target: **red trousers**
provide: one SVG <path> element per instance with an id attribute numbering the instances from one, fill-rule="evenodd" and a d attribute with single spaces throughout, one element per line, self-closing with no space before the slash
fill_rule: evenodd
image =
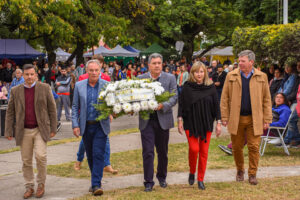
<path id="1" fill-rule="evenodd" d="M 212 132 L 207 132 L 206 144 L 205 141 L 206 140 L 201 140 L 200 137 L 197 138 L 193 136 L 191 138 L 189 135 L 189 131 L 187 130 L 185 130 L 189 145 L 189 158 L 190 174 L 195 174 L 196 170 L 197 160 L 198 158 L 198 181 L 203 181 L 206 169 L 208 155 L 209 145 Z M 199 155 L 199 160 L 198 157 L 198 153 Z"/>

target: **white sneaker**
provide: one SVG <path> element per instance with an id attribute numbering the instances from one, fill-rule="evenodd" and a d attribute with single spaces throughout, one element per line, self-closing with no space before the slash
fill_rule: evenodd
<path id="1" fill-rule="evenodd" d="M 275 138 L 277 139 L 274 139 L 270 141 L 267 142 L 270 144 L 274 144 L 275 145 L 281 143 L 281 142 L 280 138 Z"/>

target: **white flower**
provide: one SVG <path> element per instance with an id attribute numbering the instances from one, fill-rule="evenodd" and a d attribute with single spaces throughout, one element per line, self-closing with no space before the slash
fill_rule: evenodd
<path id="1" fill-rule="evenodd" d="M 116 101 L 115 98 L 114 93 L 108 93 L 106 97 L 105 96 L 105 100 L 108 106 L 111 106 L 116 103 L 114 102 Z"/>
<path id="2" fill-rule="evenodd" d="M 136 102 L 137 103 L 133 103 L 132 106 L 132 110 L 136 113 L 137 113 L 141 110 L 141 106 L 140 103 Z"/>
<path id="3" fill-rule="evenodd" d="M 99 95 L 100 100 L 101 99 L 105 99 L 103 98 L 105 97 L 107 92 L 105 91 L 101 91 Z"/>
<path id="4" fill-rule="evenodd" d="M 109 83 L 106 89 L 107 92 L 114 92 L 115 91 L 117 87 L 116 86 L 118 85 L 116 85 L 112 83 L 110 85 Z"/>
<path id="5" fill-rule="evenodd" d="M 148 101 L 141 101 L 141 109 L 144 110 L 148 110 L 149 106 L 148 108 Z"/>
<path id="6" fill-rule="evenodd" d="M 130 103 L 126 103 L 122 105 L 122 107 L 126 114 L 127 113 L 128 113 L 132 111 L 132 107 Z"/>
<path id="7" fill-rule="evenodd" d="M 155 95 L 161 95 L 164 91 L 164 89 L 160 87 L 156 87 L 154 90 Z"/>
<path id="8" fill-rule="evenodd" d="M 115 104 L 113 108 L 113 112 L 116 114 L 120 113 L 122 109 L 122 108 L 121 104 Z"/>
<path id="9" fill-rule="evenodd" d="M 148 100 L 148 105 L 151 110 L 155 110 L 158 106 L 158 104 L 156 100 L 150 100 L 149 102 Z"/>

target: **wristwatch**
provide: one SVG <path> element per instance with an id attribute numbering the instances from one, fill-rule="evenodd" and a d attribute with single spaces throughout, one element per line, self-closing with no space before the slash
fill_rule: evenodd
<path id="1" fill-rule="evenodd" d="M 178 121 L 183 121 L 183 118 L 182 117 L 178 117 Z"/>

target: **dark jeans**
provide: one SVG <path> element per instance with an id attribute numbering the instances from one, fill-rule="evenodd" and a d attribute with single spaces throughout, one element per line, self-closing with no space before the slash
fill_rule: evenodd
<path id="1" fill-rule="evenodd" d="M 106 146 L 105 148 L 104 163 L 104 167 L 111 165 L 110 160 L 110 148 L 109 137 L 107 136 Z M 84 145 L 83 140 L 81 140 L 77 154 L 77 161 L 82 162 L 84 158 L 85 149 Z"/>
<path id="2" fill-rule="evenodd" d="M 91 175 L 91 182 L 92 188 L 96 186 L 101 187 L 101 181 L 103 176 L 104 160 L 105 149 L 106 145 L 107 137 L 103 131 L 101 126 L 100 123 L 99 123 L 92 125 L 88 125 L 87 123 L 86 127 L 85 132 L 83 136 L 83 140 L 86 151 L 88 163 L 90 169 Z"/>
<path id="3" fill-rule="evenodd" d="M 300 135 L 297 124 L 299 118 L 297 112 L 295 111 L 293 112 L 288 125 L 288 129 L 285 137 L 284 140 L 285 143 L 288 144 L 292 141 L 300 142 Z"/>
<path id="4" fill-rule="evenodd" d="M 145 129 L 141 130 L 142 150 L 143 157 L 144 179 L 144 184 L 145 186 L 149 184 L 152 186 L 154 185 L 153 179 L 154 169 L 154 146 L 156 147 L 156 151 L 158 156 L 158 161 L 157 172 L 156 176 L 159 181 L 165 181 L 167 176 L 168 156 L 169 129 L 168 130 L 164 130 L 161 128 L 157 119 L 150 119 Z"/>

